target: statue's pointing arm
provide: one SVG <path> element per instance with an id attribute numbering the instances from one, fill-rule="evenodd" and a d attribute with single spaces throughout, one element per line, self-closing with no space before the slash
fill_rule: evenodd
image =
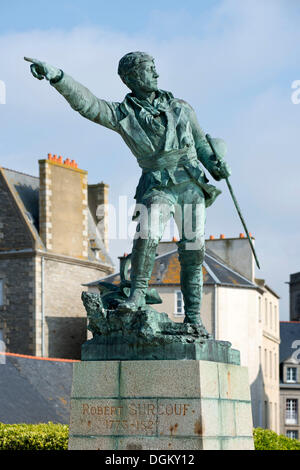
<path id="1" fill-rule="evenodd" d="M 40 80 L 45 77 L 50 83 L 68 102 L 73 109 L 78 112 L 84 117 L 94 122 L 109 128 L 118 132 L 118 124 L 119 120 L 118 115 L 119 103 L 112 103 L 98 98 L 85 87 L 59 69 L 43 62 L 33 59 L 29 59 L 25 58 L 25 60 L 32 62 L 31 71 L 34 77 Z"/>
<path id="2" fill-rule="evenodd" d="M 231 173 L 231 171 L 228 165 L 223 158 L 217 158 L 213 152 L 207 140 L 205 135 L 198 122 L 196 114 L 194 110 L 190 107 L 191 114 L 190 115 L 190 121 L 192 128 L 194 140 L 198 158 L 204 166 L 210 173 L 214 179 L 218 180 L 229 177 Z"/>

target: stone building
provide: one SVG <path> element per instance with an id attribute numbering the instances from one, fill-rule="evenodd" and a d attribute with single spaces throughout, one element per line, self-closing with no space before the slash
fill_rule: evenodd
<path id="1" fill-rule="evenodd" d="M 266 427 L 279 432 L 279 376 L 278 371 L 279 349 L 279 297 L 263 280 L 255 278 L 255 261 L 247 239 L 242 235 L 238 238 L 225 238 L 223 234 L 219 239 L 210 238 L 206 243 L 206 253 L 203 268 L 204 284 L 202 306 L 202 319 L 207 329 L 216 339 L 230 341 L 234 349 L 238 349 L 241 354 L 241 364 L 248 367 L 251 393 L 254 426 Z M 172 242 L 161 242 L 158 248 L 157 256 L 150 284 L 157 289 L 164 303 L 154 306 L 159 311 L 168 313 L 171 319 L 176 322 L 183 321 L 184 315 L 184 308 L 182 295 L 180 289 L 180 267 L 178 259 L 177 248 L 173 240 Z M 118 284 L 120 280 L 119 273 L 105 277 L 105 281 Z M 97 281 L 88 284 L 90 292 L 97 292 Z"/>
<path id="2" fill-rule="evenodd" d="M 279 368 L 280 372 L 280 433 L 292 438 L 300 440 L 300 321 L 282 321 L 280 324 L 280 336 L 281 340 L 280 349 L 280 364 Z M 290 300 L 292 301 L 292 296 Z"/>
<path id="3" fill-rule="evenodd" d="M 300 321 L 300 272 L 297 273 L 293 274 L 290 275 L 289 289 L 290 295 L 290 320 L 293 321 Z"/>
<path id="4" fill-rule="evenodd" d="M 89 186 L 87 180 L 87 172 L 78 168 L 75 162 L 48 154 L 48 159 L 39 160 L 39 178 L 0 167 L 0 339 L 5 345 L 7 352 L 74 359 L 80 357 L 80 346 L 86 338 L 86 313 L 81 301 L 82 282 L 96 278 L 106 276 L 113 272 L 112 263 L 107 251 L 107 223 L 102 223 L 100 233 L 96 212 L 97 206 L 107 202 L 108 186 L 103 183 Z"/>

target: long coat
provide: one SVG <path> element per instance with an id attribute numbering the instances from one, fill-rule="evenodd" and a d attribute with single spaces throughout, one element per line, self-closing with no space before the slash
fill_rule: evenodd
<path id="1" fill-rule="evenodd" d="M 221 191 L 211 184 L 207 184 L 208 180 L 201 166 L 200 161 L 215 180 L 221 180 L 219 162 L 212 152 L 204 133 L 198 123 L 196 115 L 192 107 L 183 100 L 174 98 L 171 92 L 158 90 L 152 105 L 147 100 L 140 100 L 131 93 L 127 94 L 123 102 L 109 102 L 98 98 L 85 87 L 64 73 L 62 79 L 52 85 L 68 101 L 72 108 L 80 113 L 84 117 L 119 133 L 136 158 L 143 171 L 135 195 L 137 202 L 141 202 L 143 195 L 152 188 L 158 188 L 166 186 L 170 180 L 175 184 L 191 180 L 200 186 L 203 191 L 205 198 L 206 207 L 212 204 Z M 162 155 L 168 158 L 168 154 L 177 150 L 189 156 L 183 164 L 165 168 L 154 165 Z M 147 171 L 144 168 L 146 162 Z"/>

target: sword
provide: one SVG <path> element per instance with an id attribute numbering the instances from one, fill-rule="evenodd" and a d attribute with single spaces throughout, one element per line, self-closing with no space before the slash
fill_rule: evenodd
<path id="1" fill-rule="evenodd" d="M 245 222 L 238 203 L 233 191 L 231 184 L 228 177 L 225 179 L 230 193 L 237 211 L 245 231 L 253 254 L 256 262 L 257 267 L 260 269 L 260 265 L 250 236 Z M 218 159 L 222 160 L 222 155 L 220 155 L 218 146 L 224 155 L 226 152 L 225 142 L 220 139 L 214 139 L 208 134 L 206 134 L 206 138 L 213 152 Z"/>

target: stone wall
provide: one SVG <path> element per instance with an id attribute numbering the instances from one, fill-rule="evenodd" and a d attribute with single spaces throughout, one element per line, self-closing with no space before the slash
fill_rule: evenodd
<path id="1" fill-rule="evenodd" d="M 44 326 L 45 335 L 44 340 L 44 350 L 46 356 L 75 359 L 80 359 L 81 344 L 87 339 L 87 328 L 86 312 L 81 300 L 81 292 L 87 289 L 81 285 L 107 275 L 94 264 L 90 263 L 81 263 L 77 260 L 50 257 L 45 254 L 44 269 L 44 276 L 42 276 L 42 256 L 38 257 L 36 263 L 36 290 L 37 318 L 37 338 L 41 338 L 41 329 L 42 319 L 40 314 L 42 301 L 42 280 L 44 277 L 44 315 L 45 319 Z M 37 345 L 37 355 L 42 350 L 41 341 Z"/>
<path id="2" fill-rule="evenodd" d="M 290 387 L 285 389 L 281 388 L 280 393 L 280 433 L 286 436 L 287 430 L 293 430 L 298 431 L 298 439 L 300 439 L 300 411 L 299 407 L 300 399 L 300 390 L 295 388 Z M 298 405 L 297 412 L 297 419 L 295 424 L 287 424 L 286 419 L 286 399 L 292 399 L 297 400 Z"/>
<path id="3" fill-rule="evenodd" d="M 7 352 L 11 352 L 23 354 L 34 354 L 34 320 L 35 303 L 34 262 L 32 255 L 22 256 L 21 254 L 16 256 L 6 257 L 0 256 L 0 276 L 4 281 L 4 304 L 0 309 L 0 327 L 4 333 L 4 340 Z"/>
<path id="4" fill-rule="evenodd" d="M 255 275 L 255 261 L 248 239 L 243 237 L 241 238 L 230 238 L 210 239 L 205 241 L 206 247 L 212 251 L 218 256 L 224 260 L 226 264 L 234 270 L 253 282 Z M 254 240 L 252 237 L 252 242 L 254 246 Z"/>

